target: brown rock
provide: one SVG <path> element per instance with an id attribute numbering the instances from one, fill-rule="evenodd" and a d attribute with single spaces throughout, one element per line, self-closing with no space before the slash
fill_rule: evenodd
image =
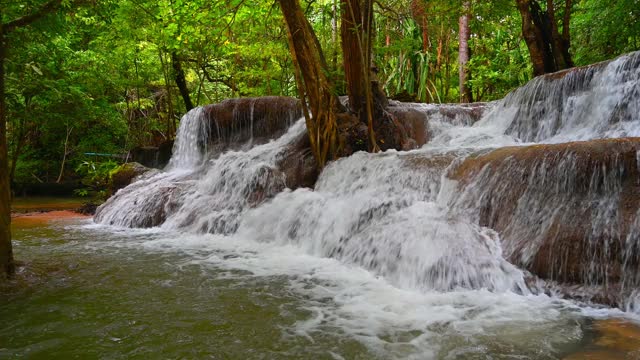
<path id="1" fill-rule="evenodd" d="M 133 182 L 135 178 L 146 173 L 151 170 L 151 169 L 144 166 L 136 162 L 130 162 L 122 165 L 118 168 L 116 172 L 112 174 L 112 192 L 116 192 L 118 190 L 127 186 Z"/>
<path id="2" fill-rule="evenodd" d="M 638 286 L 640 246 L 636 219 L 640 208 L 640 191 L 637 154 L 640 149 L 640 138 L 626 138 L 576 142 L 561 144 L 508 147 L 472 155 L 448 175 L 459 182 L 459 189 L 464 195 L 457 198 L 454 205 L 458 208 L 476 208 L 480 225 L 492 228 L 500 233 L 505 254 L 508 260 L 542 278 L 570 286 L 577 285 L 588 287 L 594 291 L 589 297 L 594 301 L 620 305 L 625 291 Z"/>
<path id="3" fill-rule="evenodd" d="M 205 106 L 204 111 L 210 122 L 209 127 L 209 145 L 213 146 L 220 145 L 228 146 L 241 145 L 251 140 L 255 143 L 262 143 L 280 136 L 286 131 L 288 127 L 303 116 L 299 100 L 287 97 L 269 96 L 267 97 L 227 99 L 219 103 Z"/>
<path id="4" fill-rule="evenodd" d="M 313 188 L 315 184 L 319 174 L 315 160 L 311 151 L 308 135 L 306 133 L 284 152 L 283 156 L 277 165 L 280 171 L 284 172 L 286 187 L 293 190 L 302 187 Z"/>

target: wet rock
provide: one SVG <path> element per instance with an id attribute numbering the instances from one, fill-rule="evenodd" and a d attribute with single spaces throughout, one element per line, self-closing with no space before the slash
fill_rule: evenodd
<path id="1" fill-rule="evenodd" d="M 640 149 L 640 138 L 623 138 L 569 143 L 502 148 L 472 155 L 450 172 L 449 177 L 458 181 L 459 195 L 452 200 L 454 208 L 474 213 L 479 224 L 494 229 L 500 233 L 506 259 L 544 279 L 554 281 L 581 299 L 624 307 L 628 293 L 640 284 L 639 272 L 640 268 L 640 180 L 638 153 Z"/>
<path id="2" fill-rule="evenodd" d="M 580 360 L 591 359 L 595 360 L 636 359 L 640 358 L 640 327 L 636 324 L 630 321 L 622 319 L 606 319 L 604 320 L 595 320 L 589 330 L 593 332 L 594 338 L 587 343 L 584 350 L 570 355 L 563 358 L 563 360 Z"/>
<path id="3" fill-rule="evenodd" d="M 164 168 L 169 162 L 171 158 L 172 154 L 172 150 L 174 142 L 174 140 L 167 140 L 165 141 L 159 145 L 158 150 L 158 157 L 157 155 L 158 167 L 156 168 Z"/>
<path id="4" fill-rule="evenodd" d="M 390 107 L 389 110 L 400 123 L 406 131 L 409 142 L 403 144 L 403 150 L 409 150 L 421 147 L 428 141 L 427 123 L 428 119 L 424 113 L 412 108 L 404 107 Z"/>
<path id="5" fill-rule="evenodd" d="M 387 109 L 402 125 L 406 133 L 409 140 L 403 147 L 403 151 L 421 147 L 430 140 L 430 135 L 429 124 L 433 121 L 445 122 L 454 125 L 459 125 L 470 126 L 481 119 L 489 105 L 488 103 L 454 104 L 433 104 L 411 103 L 403 103 L 392 101 Z"/>
<path id="6" fill-rule="evenodd" d="M 294 190 L 302 187 L 313 188 L 319 175 L 316 162 L 311 151 L 308 135 L 305 133 L 291 146 L 286 149 L 277 165 L 280 171 L 284 174 L 286 187 Z"/>
<path id="7" fill-rule="evenodd" d="M 388 110 L 394 114 L 405 112 L 416 112 L 421 114 L 426 124 L 432 119 L 455 125 L 459 125 L 470 126 L 481 119 L 485 113 L 493 104 L 482 102 L 462 104 L 438 104 L 416 103 L 404 103 L 395 101 L 391 101 Z"/>
<path id="8" fill-rule="evenodd" d="M 99 205 L 99 204 L 93 201 L 89 201 L 89 202 L 84 203 L 81 207 L 76 210 L 79 213 L 85 215 L 94 215 Z"/>
<path id="9" fill-rule="evenodd" d="M 139 163 L 135 162 L 130 162 L 122 165 L 112 175 L 112 192 L 116 191 L 127 186 L 133 182 L 135 178 L 148 172 L 152 169 L 146 167 Z"/>
<path id="10" fill-rule="evenodd" d="M 251 207 L 255 207 L 259 205 L 263 202 L 273 197 L 285 189 L 285 174 L 279 169 L 269 167 L 262 167 L 256 175 L 256 180 L 250 184 L 249 194 L 247 198 L 247 202 Z"/>
<path id="11" fill-rule="evenodd" d="M 250 141 L 252 145 L 263 143 L 280 136 L 296 121 L 303 116 L 300 101 L 291 97 L 268 96 L 266 97 L 229 99 L 219 103 L 205 106 L 203 111 L 209 122 L 209 131 L 208 140 L 209 146 L 227 148 L 238 148 Z"/>
<path id="12" fill-rule="evenodd" d="M 126 198 L 127 194 L 135 192 L 136 188 L 145 185 L 137 182 L 126 188 L 119 191 L 102 205 L 98 207 L 95 213 L 94 220 L 97 223 L 102 223 L 108 225 L 114 225 L 125 226 L 133 228 L 149 228 L 161 225 L 167 218 L 168 210 L 173 202 L 172 200 L 178 188 L 176 184 L 164 184 L 157 189 L 151 190 L 137 197 L 133 198 L 131 206 L 126 208 L 118 207 L 121 198 Z M 106 218 L 115 218 L 110 216 L 113 212 L 117 213 L 117 224 L 114 220 L 106 221 Z"/>

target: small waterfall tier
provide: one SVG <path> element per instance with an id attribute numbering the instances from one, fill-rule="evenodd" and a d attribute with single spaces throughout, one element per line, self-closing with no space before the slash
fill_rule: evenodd
<path id="1" fill-rule="evenodd" d="M 99 208 L 94 220 L 107 225 L 134 227 L 159 226 L 171 230 L 224 234 L 231 241 L 238 237 L 296 247 L 314 256 L 335 258 L 379 275 L 399 287 L 427 291 L 455 291 L 459 289 L 483 289 L 524 294 L 541 291 L 620 307 L 629 311 L 640 311 L 640 79 L 640 51 L 602 63 L 536 78 L 499 101 L 483 104 L 457 105 L 391 104 L 389 111 L 401 120 L 414 142 L 415 150 L 374 154 L 358 153 L 329 164 L 320 174 L 316 173 L 298 103 L 293 99 L 271 98 L 233 100 L 193 110 L 183 118 L 169 166 L 162 172 L 145 176 L 119 192 Z"/>

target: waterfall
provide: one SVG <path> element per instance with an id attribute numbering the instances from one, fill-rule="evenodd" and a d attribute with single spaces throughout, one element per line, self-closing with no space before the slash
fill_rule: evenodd
<path id="1" fill-rule="evenodd" d="M 414 163 L 421 160 L 410 153 L 392 153 L 377 155 L 359 153 L 331 164 L 323 171 L 314 191 L 304 190 L 282 193 L 272 201 L 249 212 L 241 224 L 238 234 L 257 240 L 297 245 L 312 255 L 338 258 L 345 262 L 361 266 L 383 276 L 392 283 L 401 287 L 414 289 L 447 291 L 461 288 L 526 291 L 522 273 L 502 258 L 499 238 L 495 232 L 459 218 L 451 218 L 438 200 L 441 176 L 452 157 L 441 154 L 428 154 L 433 163 L 424 168 Z"/>
<path id="2" fill-rule="evenodd" d="M 178 155 L 187 160 L 186 164 L 169 164 L 166 171 L 138 181 L 119 191 L 98 209 L 94 218 L 96 222 L 119 226 L 134 227 L 151 227 L 161 225 L 168 229 L 182 229 L 197 232 L 228 233 L 236 231 L 238 217 L 245 211 L 285 188 L 284 174 L 276 168 L 276 162 L 290 144 L 294 142 L 304 134 L 304 121 L 300 120 L 295 124 L 281 137 L 274 141 L 253 147 L 246 151 L 228 151 L 221 154 L 213 153 L 200 167 L 193 167 L 197 162 L 202 151 L 194 152 L 190 148 L 185 152 L 198 154 L 194 156 Z M 187 121 L 184 126 L 197 132 L 201 127 L 190 124 L 191 115 L 186 114 Z M 193 134 L 186 132 L 188 140 L 193 138 Z"/>
<path id="3" fill-rule="evenodd" d="M 201 165 L 204 160 L 207 149 L 206 145 L 208 142 L 209 133 L 208 124 L 204 118 L 204 109 L 201 107 L 196 107 L 182 117 L 174 145 L 172 155 L 168 165 L 168 169 L 180 169 L 184 170 L 193 169 Z"/>
<path id="4" fill-rule="evenodd" d="M 239 114 L 238 102 L 193 110 L 181 122 L 172 160 L 165 171 L 140 180 L 120 191 L 99 209 L 94 221 L 117 226 L 140 227 L 160 226 L 170 230 L 228 235 L 230 241 L 237 237 L 297 247 L 312 255 L 333 258 L 368 270 L 397 286 L 422 291 L 454 291 L 458 289 L 484 289 L 529 294 L 528 279 L 538 277 L 554 284 L 579 285 L 584 299 L 620 306 L 630 311 L 638 310 L 638 256 L 640 249 L 640 120 L 640 51 L 608 62 L 539 77 L 496 102 L 463 106 L 445 105 L 393 104 L 398 112 L 410 110 L 423 115 L 428 141 L 422 148 L 407 152 L 389 151 L 377 154 L 358 153 L 328 164 L 313 187 L 290 190 L 283 159 L 306 135 L 301 117 L 299 108 L 280 106 L 276 99 L 247 101 Z M 257 113 L 269 113 L 271 120 L 257 119 Z M 269 133 L 268 141 L 258 139 Z"/>

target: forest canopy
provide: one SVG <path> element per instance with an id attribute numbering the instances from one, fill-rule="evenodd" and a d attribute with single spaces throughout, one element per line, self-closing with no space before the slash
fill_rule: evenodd
<path id="1" fill-rule="evenodd" d="M 298 96 L 283 15 L 276 1 L 246 0 L 106 0 L 102 1 L 61 1 L 55 9 L 28 26 L 17 28 L 6 35 L 4 70 L 9 172 L 13 184 L 65 181 L 86 161 L 97 159 L 92 154 L 122 154 L 135 147 L 157 146 L 173 138 L 181 115 L 192 107 L 234 97 L 273 95 Z M 565 44 L 575 67 L 601 61 L 640 48 L 640 2 L 636 0 L 524 1 L 518 0 L 472 1 L 379 0 L 373 3 L 372 61 L 376 65 L 378 80 L 389 97 L 405 101 L 428 102 L 490 101 L 501 97 L 534 76 L 534 66 L 523 29 L 519 4 L 525 2 L 529 10 L 534 5 L 547 15 L 552 10 L 554 23 Z M 340 45 L 340 3 L 336 0 L 302 0 L 300 4 L 321 45 L 336 95 L 345 95 L 343 56 Z M 0 18 L 3 24 L 39 10 L 47 2 L 39 0 L 19 1 L 2 0 Z M 461 84 L 460 39 L 465 38 L 468 44 L 468 58 L 464 66 L 466 84 Z M 466 16 L 469 33 L 461 38 L 462 20 Z"/>

